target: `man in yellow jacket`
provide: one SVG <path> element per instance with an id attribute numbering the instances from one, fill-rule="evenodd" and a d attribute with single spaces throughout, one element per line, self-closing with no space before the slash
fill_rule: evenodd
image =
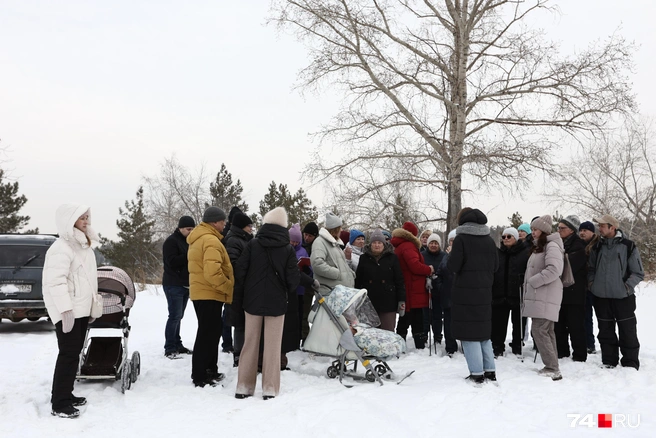
<path id="1" fill-rule="evenodd" d="M 217 207 L 212 206 L 205 210 L 201 224 L 192 231 L 186 239 L 189 245 L 188 256 L 190 295 L 198 320 L 198 328 L 192 356 L 192 379 L 195 386 L 202 387 L 209 385 L 214 386 L 226 376 L 218 371 L 218 356 L 219 342 L 222 331 L 222 321 L 221 317 L 223 304 L 232 302 L 234 281 L 233 269 L 227 252 L 221 241 L 224 237 L 221 233 L 225 226 L 227 217 L 224 211 Z"/>

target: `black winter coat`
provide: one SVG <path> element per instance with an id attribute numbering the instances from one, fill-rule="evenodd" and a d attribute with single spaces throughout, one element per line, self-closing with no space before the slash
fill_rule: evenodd
<path id="1" fill-rule="evenodd" d="M 254 237 L 250 234 L 241 229 L 235 227 L 228 232 L 222 242 L 224 245 L 234 268 L 238 259 L 242 253 L 249 241 Z"/>
<path id="2" fill-rule="evenodd" d="M 563 241 L 566 255 L 567 254 L 575 281 L 574 285 L 563 289 L 563 297 L 561 305 L 584 305 L 586 300 L 587 278 L 587 267 L 588 257 L 586 254 L 586 244 L 577 234 L 572 234 Z"/>
<path id="3" fill-rule="evenodd" d="M 273 224 L 264 224 L 256 235 L 247 245 L 237 263 L 235 274 L 235 287 L 232 305 L 235 309 L 235 315 L 241 309 L 252 315 L 265 316 L 281 316 L 286 314 L 288 309 L 288 302 L 293 297 L 293 308 L 297 309 L 296 289 L 300 280 L 300 276 L 295 251 L 290 244 L 288 230 L 284 227 Z"/>
<path id="4" fill-rule="evenodd" d="M 422 249 L 421 252 L 424 258 L 425 264 L 433 266 L 435 274 L 439 273 L 437 272 L 443 260 L 445 259 L 446 253 L 440 249 L 437 253 L 432 253 L 427 249 Z M 432 295 L 437 297 L 441 305 L 442 303 L 442 296 L 440 296 L 439 287 L 440 289 L 440 280 L 437 275 L 435 275 L 432 281 Z"/>
<path id="5" fill-rule="evenodd" d="M 452 305 L 452 290 L 454 275 L 447 267 L 447 265 L 449 258 L 449 254 L 445 253 L 445 255 L 442 259 L 438 268 L 436 271 L 437 279 L 434 283 L 433 293 L 437 293 L 439 298 L 440 305 L 442 309 L 451 309 Z"/>
<path id="6" fill-rule="evenodd" d="M 163 274 L 162 285 L 167 286 L 180 286 L 189 287 L 189 281 L 188 260 L 187 255 L 189 244 L 177 228 L 164 242 L 162 251 L 163 255 L 164 272 Z"/>
<path id="7" fill-rule="evenodd" d="M 489 234 L 489 228 L 484 225 L 488 220 L 480 210 L 475 209 L 461 217 L 461 224 L 458 229 L 446 267 L 455 274 L 452 292 L 452 333 L 455 338 L 464 341 L 482 341 L 489 340 L 491 336 L 491 317 L 492 287 L 494 280 L 494 274 L 499 267 L 498 254 L 498 249 Z"/>
<path id="8" fill-rule="evenodd" d="M 526 246 L 523 242 L 517 242 L 511 247 L 507 247 L 502 243 L 498 250 L 499 262 L 499 267 L 494 276 L 494 281 L 492 293 L 492 305 L 508 305 L 518 307 L 520 304 L 520 291 L 524 281 L 524 276 L 530 254 L 530 248 Z"/>
<path id="9" fill-rule="evenodd" d="M 369 299 L 378 313 L 393 312 L 397 312 L 399 301 L 405 301 L 406 297 L 404 280 L 399 261 L 391 244 L 385 243 L 383 251 L 378 261 L 372 253 L 370 245 L 364 246 L 364 252 L 360 257 L 356 273 L 355 288 L 367 290 Z"/>

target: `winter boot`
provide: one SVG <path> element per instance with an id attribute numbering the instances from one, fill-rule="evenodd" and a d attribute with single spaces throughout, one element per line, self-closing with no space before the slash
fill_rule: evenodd
<path id="1" fill-rule="evenodd" d="M 495 371 L 490 371 L 492 372 L 484 372 L 484 376 L 485 380 L 495 381 L 497 380 Z"/>
<path id="2" fill-rule="evenodd" d="M 51 414 L 58 417 L 63 418 L 75 418 L 79 416 L 80 415 L 80 411 L 74 407 L 72 406 L 66 406 L 66 407 L 59 409 L 54 409 L 53 407 Z"/>
<path id="3" fill-rule="evenodd" d="M 485 376 L 483 375 L 474 375 L 470 374 L 469 376 L 464 379 L 475 384 L 479 385 L 484 383 L 485 381 Z"/>
<path id="4" fill-rule="evenodd" d="M 425 349 L 425 345 L 427 340 L 427 336 L 424 332 L 419 334 L 413 336 L 413 337 L 415 344 L 415 348 L 418 349 Z"/>
<path id="5" fill-rule="evenodd" d="M 86 405 L 87 401 L 88 400 L 84 397 L 77 397 L 73 395 L 71 395 L 72 406 L 75 407 Z"/>

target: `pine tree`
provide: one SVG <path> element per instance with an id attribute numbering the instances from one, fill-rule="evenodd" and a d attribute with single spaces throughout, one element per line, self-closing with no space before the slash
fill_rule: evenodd
<path id="1" fill-rule="evenodd" d="M 4 170 L 0 168 L 0 233 L 16 233 L 26 226 L 31 217 L 27 216 L 22 216 L 18 214 L 28 200 L 24 195 L 18 195 L 19 186 L 18 182 L 4 182 Z M 38 229 L 27 231 L 27 233 L 38 232 Z"/>
<path id="2" fill-rule="evenodd" d="M 155 221 L 149 218 L 146 214 L 143 199 L 143 187 L 139 187 L 136 193 L 136 200 L 125 201 L 125 210 L 119 208 L 120 219 L 115 223 L 119 229 L 118 236 L 119 240 L 115 242 L 105 238 L 101 239 L 102 246 L 100 252 L 114 265 L 126 271 L 134 281 L 143 283 L 156 281 L 159 277 L 161 265 L 161 259 L 157 244 L 153 241 Z"/>
<path id="3" fill-rule="evenodd" d="M 276 185 L 275 181 L 272 181 L 269 186 L 268 191 L 260 202 L 259 207 L 259 212 L 261 217 L 271 210 L 277 207 L 284 207 L 288 214 L 288 220 L 289 224 L 298 223 L 303 224 L 317 219 L 318 214 L 316 209 L 306 195 L 302 188 L 292 195 L 288 188 L 285 184 Z"/>
<path id="4" fill-rule="evenodd" d="M 514 228 L 517 228 L 523 224 L 522 216 L 518 213 L 520 212 L 514 212 L 511 217 L 507 217 L 510 222 L 510 226 Z"/>
<path id="5" fill-rule="evenodd" d="M 212 199 L 212 205 L 223 209 L 226 213 L 229 212 L 232 207 L 236 206 L 243 212 L 248 212 L 248 206 L 242 198 L 243 188 L 239 179 L 233 184 L 232 176 L 230 172 L 227 171 L 225 164 L 223 162 L 214 182 L 210 183 L 210 195 Z"/>

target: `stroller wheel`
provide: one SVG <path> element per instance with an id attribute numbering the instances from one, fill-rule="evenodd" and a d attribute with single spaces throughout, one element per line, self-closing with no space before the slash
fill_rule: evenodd
<path id="1" fill-rule="evenodd" d="M 365 377 L 367 381 L 371 382 L 375 382 L 376 380 L 376 376 L 372 370 L 367 370 L 365 374 Z"/>
<path id="2" fill-rule="evenodd" d="M 132 356 L 131 363 L 131 370 L 130 375 L 132 383 L 136 382 L 140 373 L 140 356 L 139 352 L 135 351 Z"/>
<path id="3" fill-rule="evenodd" d="M 333 366 L 331 366 L 327 368 L 327 375 L 330 379 L 334 379 L 335 378 L 339 375 L 339 369 Z"/>
<path id="4" fill-rule="evenodd" d="M 375 366 L 375 370 L 378 375 L 378 376 L 382 377 L 386 375 L 387 373 L 387 369 L 384 365 L 380 364 L 379 364 Z"/>
<path id="5" fill-rule="evenodd" d="M 125 363 L 124 363 L 121 375 L 121 392 L 123 393 L 131 388 L 131 364 L 129 359 L 126 359 Z"/>

